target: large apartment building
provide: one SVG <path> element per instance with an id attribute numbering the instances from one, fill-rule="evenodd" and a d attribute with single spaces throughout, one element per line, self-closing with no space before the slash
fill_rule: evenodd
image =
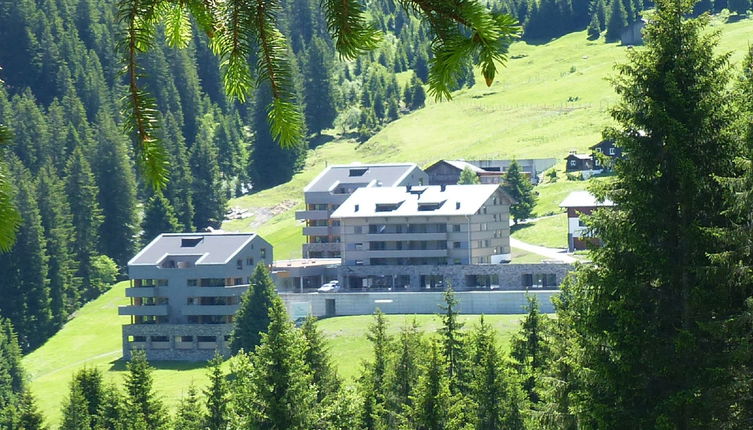
<path id="1" fill-rule="evenodd" d="M 338 220 L 331 218 L 331 214 L 339 208 L 357 189 L 366 188 L 389 187 L 428 184 L 428 177 L 415 163 L 394 163 L 396 164 L 344 165 L 334 165 L 327 168 L 304 188 L 305 210 L 296 212 L 295 216 L 297 220 L 304 220 L 303 234 L 307 237 L 302 252 L 303 258 L 340 258 L 340 234 L 341 228 Z"/>
<path id="2" fill-rule="evenodd" d="M 496 184 L 419 186 L 367 188 L 357 190 L 332 214 L 332 218 L 340 221 L 341 234 L 342 272 L 344 287 L 352 289 L 369 288 L 373 286 L 411 289 L 444 288 L 447 282 L 453 282 L 456 289 L 476 283 L 477 279 L 465 279 L 464 276 L 477 276 L 462 268 L 484 265 L 496 265 L 510 260 L 509 228 L 509 208 L 512 201 Z M 447 280 L 443 272 L 452 273 Z M 438 269 L 442 267 L 457 267 L 455 269 Z"/>
<path id="3" fill-rule="evenodd" d="M 130 305 L 119 307 L 119 314 L 130 316 L 130 324 L 123 325 L 123 356 L 128 359 L 133 349 L 144 349 L 150 360 L 180 360 L 199 361 L 211 359 L 216 351 L 224 355 L 229 354 L 228 343 L 234 315 L 238 309 L 241 295 L 248 287 L 249 279 L 257 264 L 271 265 L 272 261 L 272 246 L 258 235 L 251 233 L 188 233 L 184 234 L 161 234 L 127 263 L 131 286 L 125 290 L 131 301 Z"/>

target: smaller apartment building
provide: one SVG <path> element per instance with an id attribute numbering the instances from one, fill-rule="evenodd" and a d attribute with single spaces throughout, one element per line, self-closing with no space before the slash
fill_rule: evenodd
<path id="1" fill-rule="evenodd" d="M 585 250 L 592 246 L 596 246 L 600 243 L 598 238 L 594 236 L 585 223 L 582 217 L 590 215 L 599 208 L 615 206 L 613 202 L 609 200 L 599 201 L 594 195 L 587 191 L 573 191 L 561 202 L 560 207 L 567 209 L 568 225 L 568 251 L 573 252 L 579 250 Z"/>
<path id="2" fill-rule="evenodd" d="M 492 284 L 494 271 L 501 263 L 510 261 L 509 229 L 509 207 L 512 201 L 496 184 L 475 185 L 417 186 L 358 189 L 331 217 L 340 220 L 342 235 L 341 251 L 342 255 L 341 282 L 345 288 L 352 290 L 380 288 L 399 290 L 445 289 L 450 282 L 455 289 Z M 486 266 L 494 266 L 491 271 L 482 269 Z"/>
<path id="3" fill-rule="evenodd" d="M 305 210 L 296 212 L 295 219 L 304 221 L 303 233 L 307 240 L 302 249 L 303 258 L 340 258 L 340 227 L 339 220 L 331 218 L 332 213 L 358 189 L 363 188 L 389 187 L 411 185 L 420 185 L 428 183 L 428 177 L 415 163 L 395 163 L 393 164 L 376 164 L 364 165 L 358 164 L 330 166 L 307 185 L 304 189 Z"/>
<path id="4" fill-rule="evenodd" d="M 128 359 L 133 349 L 144 349 L 151 360 L 182 360 L 199 361 L 211 359 L 216 350 L 227 356 L 229 337 L 233 327 L 233 317 L 239 307 L 241 295 L 248 289 L 249 278 L 258 264 L 270 265 L 272 261 L 272 246 L 258 235 L 251 233 L 188 233 L 184 234 L 162 234 L 143 249 L 128 263 L 128 273 L 132 283 L 125 293 L 131 300 L 130 305 L 119 307 L 119 314 L 130 316 L 131 322 L 123 327 L 123 356 Z"/>

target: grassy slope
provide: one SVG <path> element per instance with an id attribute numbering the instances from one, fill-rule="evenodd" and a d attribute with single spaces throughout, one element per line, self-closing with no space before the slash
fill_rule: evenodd
<path id="1" fill-rule="evenodd" d="M 23 363 L 31 381 L 31 387 L 41 409 L 51 424 L 59 422 L 61 404 L 66 395 L 72 374 L 78 369 L 85 367 L 97 367 L 105 373 L 105 379 L 121 384 L 125 371 L 125 365 L 121 358 L 121 325 L 128 322 L 128 317 L 117 317 L 117 306 L 129 302 L 123 293 L 127 283 L 118 284 L 99 298 L 83 307 L 65 327 L 40 348 L 24 357 Z M 365 332 L 371 320 L 369 316 L 328 318 L 319 323 L 329 339 L 332 354 L 342 376 L 352 378 L 357 374 L 363 361 L 368 358 L 370 351 Z M 160 397 L 172 408 L 191 382 L 202 388 L 207 380 L 202 363 L 161 362 L 155 363 L 154 385 Z M 494 315 L 485 317 L 500 331 L 502 340 L 505 345 L 521 316 L 515 315 Z M 433 331 L 438 327 L 439 321 L 437 317 L 429 315 L 419 315 L 415 318 L 424 330 Z M 386 317 L 390 325 L 390 332 L 395 333 L 410 317 L 402 315 L 391 315 Z M 479 316 L 462 316 L 463 321 L 476 321 Z"/>
<path id="2" fill-rule="evenodd" d="M 359 162 L 412 161 L 424 166 L 441 158 L 498 158 L 553 157 L 561 160 L 571 148 L 584 151 L 600 138 L 600 131 L 610 122 L 607 109 L 618 100 L 606 78 L 613 73 L 613 65 L 623 60 L 626 48 L 613 44 L 586 41 L 585 32 L 577 32 L 543 45 L 529 45 L 523 42 L 513 43 L 510 62 L 490 88 L 480 84 L 456 94 L 452 102 L 434 103 L 394 122 L 368 141 L 360 145 L 348 140 L 336 140 L 310 151 L 305 169 L 286 184 L 231 201 L 232 206 L 248 208 L 272 207 L 284 201 L 294 201 L 302 208 L 302 188 L 328 164 Z M 257 230 L 273 243 L 277 258 L 299 257 L 303 237 L 300 233 L 301 224 L 293 220 L 292 210 L 281 214 L 257 229 L 252 218 L 225 222 L 224 228 L 230 230 Z M 752 38 L 750 19 L 730 24 L 717 24 L 723 30 L 721 50 L 733 50 L 732 62 L 740 61 Z M 553 188 L 563 187 L 561 196 L 585 183 L 556 184 Z M 556 204 L 551 203 L 536 210 L 539 216 L 556 210 Z M 568 103 L 570 97 L 578 97 L 578 102 Z"/>

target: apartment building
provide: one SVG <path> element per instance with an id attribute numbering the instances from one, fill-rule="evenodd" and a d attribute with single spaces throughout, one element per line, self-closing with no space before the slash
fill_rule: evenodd
<path id="1" fill-rule="evenodd" d="M 510 261 L 509 229 L 509 207 L 512 201 L 496 184 L 482 184 L 478 185 L 417 186 L 366 188 L 357 190 L 332 214 L 332 218 L 340 221 L 342 264 L 340 282 L 348 289 L 386 288 L 419 290 L 423 289 L 444 288 L 451 281 L 454 288 L 472 287 L 478 284 L 491 284 L 492 277 L 480 280 L 475 277 L 495 274 L 484 270 L 475 270 L 472 266 L 493 265 Z"/>
<path id="2" fill-rule="evenodd" d="M 130 316 L 130 323 L 123 326 L 123 357 L 128 359 L 133 349 L 144 349 L 149 360 L 176 360 L 199 361 L 211 359 L 216 350 L 224 355 L 229 355 L 228 342 L 233 326 L 233 317 L 239 307 L 241 295 L 248 289 L 249 278 L 258 264 L 272 265 L 273 257 L 271 244 L 254 233 L 188 233 L 184 234 L 161 234 L 127 263 L 131 286 L 125 290 L 131 304 L 119 307 L 119 315 Z"/>
<path id="3" fill-rule="evenodd" d="M 568 252 L 573 252 L 579 250 L 585 250 L 600 244 L 600 240 L 594 236 L 585 223 L 582 216 L 587 215 L 591 215 L 596 209 L 607 207 L 613 207 L 614 203 L 608 199 L 602 201 L 597 199 L 594 195 L 587 191 L 573 191 L 561 202 L 560 207 L 567 209 L 568 225 Z"/>
<path id="4" fill-rule="evenodd" d="M 390 187 L 428 184 L 428 177 L 415 163 L 395 163 L 393 164 L 368 164 L 334 165 L 327 168 L 304 188 L 305 210 L 296 212 L 295 219 L 304 221 L 303 233 L 306 239 L 302 252 L 303 258 L 340 258 L 340 221 L 330 217 L 355 190 L 362 188 Z"/>

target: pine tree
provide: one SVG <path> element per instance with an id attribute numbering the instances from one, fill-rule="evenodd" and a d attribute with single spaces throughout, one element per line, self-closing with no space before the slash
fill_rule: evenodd
<path id="1" fill-rule="evenodd" d="M 177 407 L 176 414 L 173 424 L 173 430 L 204 430 L 205 428 L 221 430 L 226 427 L 214 426 L 208 425 L 206 428 L 203 424 L 203 416 L 201 404 L 195 387 L 192 383 L 188 388 L 186 395 L 182 398 Z"/>
<path id="2" fill-rule="evenodd" d="M 17 399 L 26 388 L 25 383 L 25 376 L 21 365 L 22 355 L 18 340 L 12 324 L 9 320 L 2 318 L 0 321 L 0 410 L 4 410 L 7 408 L 15 409 L 17 403 Z"/>
<path id="3" fill-rule="evenodd" d="M 103 397 L 104 397 L 102 372 L 96 368 L 87 369 L 86 368 L 77 372 L 74 376 L 71 386 L 71 404 L 74 396 L 74 391 L 79 390 L 81 395 L 83 396 L 83 400 L 92 430 L 94 430 L 99 419 L 99 414 L 102 407 Z"/>
<path id="4" fill-rule="evenodd" d="M 411 323 L 407 323 L 402 327 L 390 353 L 388 364 L 385 374 L 385 406 L 389 415 L 387 422 L 390 428 L 396 428 L 404 418 L 405 412 L 411 408 L 412 404 L 411 396 L 418 385 L 418 380 L 421 373 L 420 363 L 423 357 L 421 351 L 426 347 L 415 319 Z"/>
<path id="5" fill-rule="evenodd" d="M 303 64 L 304 74 L 303 100 L 305 104 L 304 112 L 308 128 L 312 133 L 320 134 L 323 129 L 330 128 L 337 114 L 334 95 L 335 89 L 331 80 L 332 67 L 331 52 L 323 40 L 314 36 L 306 52 L 305 60 Z"/>
<path id="6" fill-rule="evenodd" d="M 38 202 L 40 210 L 41 220 L 46 240 L 46 248 L 48 259 L 48 274 L 51 303 L 52 324 L 54 329 L 62 327 L 68 315 L 73 309 L 78 300 L 78 290 L 73 276 L 76 265 L 72 253 L 72 245 L 73 227 L 71 222 L 72 216 L 64 188 L 64 183 L 59 178 L 53 165 L 49 163 L 40 169 L 37 180 Z"/>
<path id="7" fill-rule="evenodd" d="M 471 168 L 466 166 L 461 172 L 458 181 L 458 185 L 479 184 L 480 180 L 478 176 Z"/>
<path id="8" fill-rule="evenodd" d="M 206 415 L 198 422 L 203 422 L 206 428 L 222 430 L 227 428 L 229 424 L 229 418 L 228 407 L 229 397 L 228 384 L 224 373 L 221 368 L 223 361 L 221 355 L 216 355 L 209 363 L 209 375 L 210 385 L 204 392 L 206 407 Z"/>
<path id="9" fill-rule="evenodd" d="M 180 232 L 182 229 L 175 215 L 171 203 L 160 193 L 155 193 L 147 202 L 144 209 L 144 217 L 142 221 L 142 231 L 141 242 L 145 244 L 149 243 L 160 234 L 172 232 Z"/>
<path id="10" fill-rule="evenodd" d="M 598 17 L 597 13 L 592 14 L 590 22 L 587 29 L 587 36 L 588 40 L 595 40 L 599 38 L 601 33 L 601 24 Z"/>
<path id="11" fill-rule="evenodd" d="M 240 307 L 234 319 L 234 329 L 231 341 L 231 348 L 234 353 L 240 350 L 253 351 L 261 341 L 261 333 L 265 332 L 270 322 L 268 310 L 277 294 L 275 290 L 275 286 L 267 268 L 261 264 L 256 266 L 251 278 L 249 288 L 243 295 Z"/>
<path id="12" fill-rule="evenodd" d="M 98 417 L 96 425 L 98 430 L 123 430 L 126 414 L 124 401 L 117 387 L 113 384 L 107 384 L 103 386 L 102 395 L 102 399 L 99 410 L 97 414 Z"/>
<path id="13" fill-rule="evenodd" d="M 609 11 L 607 8 L 606 0 L 596 0 L 593 7 L 594 13 L 597 17 L 600 25 L 600 30 L 602 31 L 606 29 L 606 24 L 608 20 L 609 16 Z"/>
<path id="14" fill-rule="evenodd" d="M 728 0 L 728 7 L 731 12 L 735 12 L 739 15 L 745 16 L 751 9 L 752 5 L 751 0 Z"/>
<path id="15" fill-rule="evenodd" d="M 517 162 L 513 160 L 505 175 L 505 181 L 502 188 L 514 202 L 510 207 L 510 213 L 516 225 L 519 220 L 529 218 L 531 215 L 535 206 L 537 194 L 534 190 L 529 178 L 522 173 Z"/>
<path id="16" fill-rule="evenodd" d="M 151 430 L 164 430 L 167 426 L 167 417 L 162 403 L 156 396 L 153 390 L 152 369 L 147 361 L 144 351 L 134 351 L 130 360 L 127 364 L 128 373 L 125 380 L 126 392 L 126 413 L 129 420 L 133 420 L 137 422 L 140 420 Z"/>
<path id="17" fill-rule="evenodd" d="M 619 66 L 615 89 L 622 99 L 611 114 L 620 126 L 604 134 L 631 155 L 617 165 L 615 181 L 596 191 L 598 197 L 611 198 L 616 204 L 615 211 L 601 211 L 591 216 L 590 224 L 605 242 L 592 256 L 594 265 L 579 270 L 570 291 L 576 341 L 580 348 L 578 364 L 590 376 L 576 396 L 587 406 L 578 417 L 584 426 L 629 428 L 654 427 L 701 428 L 716 427 L 735 418 L 730 414 L 740 399 L 728 391 L 738 367 L 719 322 L 734 319 L 744 312 L 744 299 L 739 288 L 729 288 L 730 272 L 711 255 L 729 252 L 719 235 L 730 226 L 725 213 L 725 190 L 715 178 L 731 176 L 734 158 L 738 152 L 738 131 L 732 128 L 738 115 L 734 112 L 729 90 L 729 55 L 716 56 L 717 37 L 706 30 L 707 19 L 685 19 L 692 7 L 691 2 L 662 0 L 644 31 L 645 49 L 628 54 L 628 63 Z"/>
<path id="18" fill-rule="evenodd" d="M 102 214 L 97 200 L 98 188 L 89 164 L 84 155 L 82 147 L 77 147 L 69 159 L 65 169 L 66 181 L 65 187 L 72 214 L 72 221 L 75 231 L 73 242 L 73 249 L 75 258 L 78 262 L 76 276 L 81 277 L 85 291 L 83 296 L 88 299 L 95 298 L 96 292 L 91 289 L 91 274 L 90 270 L 92 259 L 97 255 L 96 251 L 99 247 L 99 228 L 102 222 Z"/>
<path id="19" fill-rule="evenodd" d="M 178 125 L 172 114 L 168 112 L 165 116 L 163 133 L 165 134 L 164 141 L 171 160 L 171 174 L 170 181 L 165 189 L 165 197 L 170 201 L 176 216 L 182 227 L 180 231 L 194 231 L 194 207 L 192 195 L 193 180 L 186 151 L 185 142 Z"/>
<path id="20" fill-rule="evenodd" d="M 373 351 L 373 362 L 366 363 L 359 381 L 361 386 L 363 401 L 363 408 L 361 412 L 361 420 L 366 430 L 382 429 L 386 422 L 385 403 L 386 394 L 384 382 L 387 367 L 388 350 L 391 340 L 387 333 L 387 323 L 383 312 L 378 307 L 374 314 L 374 319 L 367 332 L 367 338 L 372 345 Z"/>
<path id="21" fill-rule="evenodd" d="M 98 116 L 95 131 L 95 140 L 96 144 L 92 160 L 92 170 L 96 179 L 96 184 L 99 189 L 98 200 L 102 213 L 102 220 L 99 233 L 100 240 L 99 245 L 100 252 L 112 258 L 121 268 L 125 267 L 128 261 L 135 254 L 137 220 L 136 211 L 137 204 L 135 180 L 128 156 L 125 142 L 112 120 L 103 113 Z"/>
<path id="22" fill-rule="evenodd" d="M 605 37 L 607 42 L 614 42 L 619 40 L 622 30 L 628 25 L 628 19 L 623 0 L 611 0 L 609 17 L 606 23 L 606 33 Z"/>
<path id="23" fill-rule="evenodd" d="M 419 49 L 415 56 L 412 64 L 412 68 L 415 73 L 415 75 L 421 83 L 427 83 L 429 78 L 429 59 L 427 55 L 425 50 Z"/>
<path id="24" fill-rule="evenodd" d="M 81 386 L 74 383 L 75 384 L 71 384 L 69 395 L 64 404 L 62 412 L 62 419 L 61 430 L 80 430 L 92 428 L 92 416 L 89 414 L 87 402 L 84 396 L 83 391 Z"/>
<path id="25" fill-rule="evenodd" d="M 537 378 L 546 366 L 549 355 L 548 328 L 549 322 L 547 316 L 540 313 L 538 302 L 535 295 L 527 295 L 528 303 L 526 309 L 528 313 L 522 322 L 519 332 L 514 336 L 511 342 L 511 356 L 517 363 L 517 369 L 523 380 L 523 387 L 531 403 L 538 403 L 540 397 L 537 385 Z"/>
<path id="26" fill-rule="evenodd" d="M 34 397 L 30 391 L 26 389 L 20 395 L 18 407 L 18 430 L 46 430 L 47 428 L 44 424 L 44 417 L 39 410 Z"/>
<path id="27" fill-rule="evenodd" d="M 411 100 L 411 104 L 410 109 L 415 110 L 421 108 L 425 106 L 426 97 L 426 93 L 421 83 L 418 79 L 414 79 L 412 89 Z"/>
<path id="28" fill-rule="evenodd" d="M 324 335 L 316 326 L 316 318 L 312 316 L 308 316 L 301 327 L 301 332 L 305 341 L 304 361 L 310 370 L 312 377 L 312 382 L 317 391 L 317 402 L 320 403 L 328 396 L 332 397 L 337 395 L 341 383 L 331 359 Z"/>
<path id="29" fill-rule="evenodd" d="M 217 163 L 217 152 L 214 142 L 214 132 L 216 125 L 212 114 L 207 114 L 200 120 L 199 131 L 191 153 L 190 164 L 193 173 L 192 198 L 194 206 L 194 215 L 193 224 L 197 229 L 202 230 L 207 227 L 219 228 L 224 218 L 226 202 L 226 198 L 221 188 L 220 174 Z"/>
<path id="30" fill-rule="evenodd" d="M 415 393 L 411 395 L 412 403 L 410 414 L 411 428 L 418 430 L 444 430 L 448 428 L 452 398 L 449 387 L 446 370 L 438 342 L 433 341 L 423 373 L 418 380 L 418 384 Z"/>
<path id="31" fill-rule="evenodd" d="M 442 350 L 442 354 L 446 361 L 447 367 L 448 380 L 450 384 L 450 388 L 453 394 L 457 394 L 465 390 L 466 378 L 464 366 L 466 355 L 465 335 L 462 331 L 464 324 L 458 320 L 459 313 L 457 309 L 459 302 L 455 297 L 454 290 L 449 286 L 443 294 L 444 303 L 441 307 L 442 312 L 442 327 L 437 331 L 441 336 Z"/>
<path id="32" fill-rule="evenodd" d="M 262 340 L 252 356 L 253 367 L 250 377 L 250 385 L 255 394 L 252 398 L 252 410 L 256 411 L 250 418 L 251 428 L 287 429 L 292 430 L 307 430 L 314 410 L 316 394 L 311 385 L 311 376 L 303 359 L 304 341 L 300 333 L 293 325 L 280 298 L 274 296 L 269 311 L 270 322 L 266 333 L 262 333 Z"/>

